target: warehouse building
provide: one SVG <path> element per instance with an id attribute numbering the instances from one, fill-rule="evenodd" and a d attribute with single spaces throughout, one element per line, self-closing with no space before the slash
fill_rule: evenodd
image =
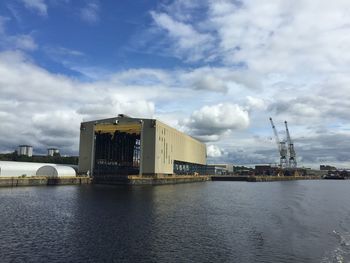
<path id="1" fill-rule="evenodd" d="M 85 174 L 89 174 L 95 177 L 102 176 L 114 176 L 129 175 L 150 176 L 159 175 L 163 176 L 172 175 L 186 175 L 205 174 L 206 164 L 206 145 L 203 143 L 155 119 L 146 119 L 134 118 L 124 115 L 118 115 L 118 117 L 86 122 L 81 123 L 80 136 L 79 161 L 79 173 Z"/>

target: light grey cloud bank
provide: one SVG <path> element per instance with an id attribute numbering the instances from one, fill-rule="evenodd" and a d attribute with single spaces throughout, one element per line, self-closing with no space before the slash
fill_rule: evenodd
<path id="1" fill-rule="evenodd" d="M 35 65 L 20 52 L 2 52 L 0 56 L 0 112 L 2 127 L 0 134 L 0 144 L 1 150 L 12 150 L 17 144 L 27 143 L 43 149 L 50 146 L 60 147 L 63 151 L 77 154 L 78 145 L 79 127 L 81 121 L 94 118 L 98 118 L 117 115 L 119 113 L 124 112 L 135 116 L 150 117 L 154 114 L 154 104 L 146 99 L 153 96 L 140 95 L 143 99 L 133 97 L 131 102 L 131 92 L 123 92 L 121 87 L 114 87 L 114 82 L 85 83 L 59 75 L 53 74 Z"/>

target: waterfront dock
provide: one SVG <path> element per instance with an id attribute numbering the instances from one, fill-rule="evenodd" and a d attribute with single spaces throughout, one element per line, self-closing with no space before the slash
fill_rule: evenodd
<path id="1" fill-rule="evenodd" d="M 138 176 L 102 176 L 91 178 L 86 176 L 78 177 L 63 177 L 59 178 L 49 177 L 23 177 L 25 178 L 17 177 L 4 177 L 0 178 L 0 187 L 36 186 L 65 185 L 101 184 L 116 185 L 164 185 L 169 184 L 190 183 L 212 181 L 233 181 L 256 182 L 290 181 L 295 180 L 317 180 L 324 179 L 320 176 L 217 176 L 219 175 L 211 176 L 193 176 L 189 175 L 175 176 Z"/>
<path id="2" fill-rule="evenodd" d="M 47 177 L 40 176 L 36 177 L 2 177 L 0 179 L 0 187 L 8 187 L 29 186 L 43 186 L 48 185 L 46 186 L 53 185 L 75 185 L 90 184 L 91 182 L 91 178 L 89 177 L 63 177 L 59 178 L 55 177 Z"/>
<path id="3" fill-rule="evenodd" d="M 263 182 L 282 181 L 303 180 L 319 180 L 323 178 L 320 176 L 211 176 L 211 180 L 214 181 L 235 181 L 256 182 Z"/>
<path id="4" fill-rule="evenodd" d="M 94 184 L 103 184 L 118 185 L 122 184 L 123 185 L 158 185 L 173 184 L 186 183 L 203 182 L 211 180 L 209 176 L 193 176 L 189 175 L 175 176 L 140 176 L 136 175 L 134 176 L 99 176 L 94 178 L 93 181 Z"/>

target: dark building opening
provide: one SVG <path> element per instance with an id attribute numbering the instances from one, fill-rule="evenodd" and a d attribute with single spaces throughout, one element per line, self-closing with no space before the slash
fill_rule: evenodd
<path id="1" fill-rule="evenodd" d="M 94 176 L 107 176 L 130 175 L 138 175 L 140 171 L 141 149 L 141 144 L 140 131 L 133 129 L 128 130 L 120 129 L 118 125 L 114 125 L 114 130 L 108 129 L 99 129 L 95 130 L 95 153 L 94 172 Z"/>

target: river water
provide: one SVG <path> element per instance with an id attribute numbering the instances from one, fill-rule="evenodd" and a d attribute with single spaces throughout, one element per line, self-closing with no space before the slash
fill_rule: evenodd
<path id="1" fill-rule="evenodd" d="M 94 185 L 74 186 L 0 188 L 0 262 L 221 262 L 350 262 L 350 180 L 342 181 L 299 181 L 260 183 L 236 182 L 213 182 L 157 186 L 98 186 Z"/>

